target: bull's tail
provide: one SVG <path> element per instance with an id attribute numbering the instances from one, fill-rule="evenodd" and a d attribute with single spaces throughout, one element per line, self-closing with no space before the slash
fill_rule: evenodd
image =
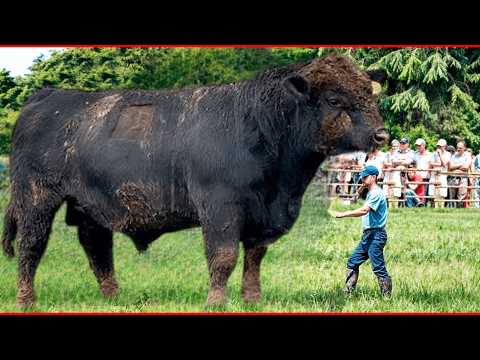
<path id="1" fill-rule="evenodd" d="M 14 256 L 14 250 L 13 243 L 15 239 L 17 231 L 17 222 L 15 216 L 14 207 L 11 202 L 6 211 L 4 221 L 3 237 L 2 242 L 3 251 L 6 256 L 10 258 Z"/>

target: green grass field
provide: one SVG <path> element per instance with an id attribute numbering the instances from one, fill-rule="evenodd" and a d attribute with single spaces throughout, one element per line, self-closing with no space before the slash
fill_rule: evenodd
<path id="1" fill-rule="evenodd" d="M 229 282 L 229 302 L 221 311 L 238 312 L 480 312 L 480 233 L 477 228 L 480 211 L 475 209 L 390 209 L 388 228 L 389 239 L 385 250 L 387 266 L 393 280 L 393 296 L 389 299 L 383 299 L 379 296 L 376 279 L 368 262 L 362 266 L 356 293 L 348 298 L 342 293 L 346 261 L 361 236 L 360 218 L 333 219 L 328 216 L 324 207 L 310 193 L 305 199 L 300 218 L 290 233 L 271 246 L 262 265 L 263 300 L 257 305 L 244 305 L 241 300 L 240 289 L 243 251 Z M 60 312 L 203 312 L 208 288 L 208 277 L 200 230 L 196 229 L 166 235 L 154 242 L 146 255 L 138 255 L 129 238 L 115 234 L 115 266 L 121 292 L 115 300 L 104 300 L 76 237 L 76 228 L 67 227 L 64 222 L 64 208 L 57 216 L 47 250 L 39 267 L 36 278 L 37 304 L 33 311 Z M 0 259 L 0 312 L 18 312 L 16 305 L 17 260 L 7 260 L 3 255 Z M 347 208 L 336 202 L 332 207 L 336 209 Z M 2 214 L 7 199 L 2 199 Z"/>

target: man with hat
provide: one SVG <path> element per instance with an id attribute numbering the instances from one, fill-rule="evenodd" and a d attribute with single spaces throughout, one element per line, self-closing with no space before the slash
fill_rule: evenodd
<path id="1" fill-rule="evenodd" d="M 416 168 L 419 171 L 416 172 L 422 180 L 419 181 L 425 184 L 420 184 L 423 188 L 428 190 L 427 185 L 430 181 L 430 169 L 433 162 L 433 158 L 431 153 L 426 149 L 426 143 L 424 139 L 418 138 L 415 143 L 417 150 L 414 154 L 414 161 Z M 420 197 L 419 199 L 425 206 L 426 202 L 426 197 Z M 424 192 L 427 194 L 427 191 Z"/>
<path id="2" fill-rule="evenodd" d="M 413 150 L 410 149 L 409 144 L 409 139 L 407 138 L 402 138 L 399 142 L 399 148 L 395 155 L 396 155 L 393 160 L 394 164 L 394 166 L 401 166 L 405 168 L 407 168 L 414 160 L 414 154 Z"/>
<path id="3" fill-rule="evenodd" d="M 465 200 L 468 192 L 468 179 L 467 172 L 470 170 L 472 158 L 466 152 L 466 145 L 464 141 L 459 141 L 457 144 L 457 149 L 456 153 L 452 155 L 448 167 L 448 172 L 459 173 L 452 176 L 448 176 L 447 180 L 449 185 L 449 197 L 452 199 Z M 455 202 L 455 207 L 466 207 L 461 201 Z"/>
<path id="4" fill-rule="evenodd" d="M 399 147 L 399 142 L 397 139 L 393 139 L 391 143 L 391 147 L 389 151 L 385 153 L 384 170 L 383 189 L 384 193 L 387 198 L 399 198 L 401 195 L 401 188 L 396 188 L 393 186 L 395 184 L 394 177 L 392 169 L 392 160 Z"/>
<path id="5" fill-rule="evenodd" d="M 392 162 L 393 170 L 392 174 L 394 185 L 395 191 L 400 193 L 399 196 L 401 196 L 403 189 L 405 185 L 406 174 L 406 170 L 414 161 L 414 153 L 409 147 L 409 139 L 405 137 L 400 140 L 399 145 L 399 149 L 392 158 Z"/>
<path id="6" fill-rule="evenodd" d="M 433 154 L 432 169 L 434 170 L 431 175 L 430 182 L 431 182 L 429 192 L 430 195 L 434 195 L 435 197 L 440 198 L 446 199 L 448 196 L 448 190 L 447 175 L 439 173 L 442 172 L 448 172 L 448 165 L 452 155 L 447 149 L 447 143 L 445 139 L 439 139 L 436 145 L 436 150 Z M 444 207 L 445 205 L 444 201 L 435 202 L 435 206 Z"/>
<path id="7" fill-rule="evenodd" d="M 340 212 L 330 211 L 331 215 L 337 218 L 350 217 L 362 217 L 363 235 L 361 241 L 356 248 L 348 260 L 347 265 L 346 287 L 345 290 L 349 295 L 354 290 L 359 276 L 359 266 L 369 259 L 371 260 L 372 268 L 378 279 L 381 295 L 390 297 L 392 289 L 392 282 L 385 265 L 383 250 L 387 240 L 387 234 L 385 229 L 388 213 L 388 208 L 386 199 L 382 190 L 377 184 L 377 177 L 379 174 L 377 167 L 372 165 L 366 165 L 360 174 L 363 184 L 368 188 L 368 192 L 365 204 L 361 208 L 350 211 Z"/>

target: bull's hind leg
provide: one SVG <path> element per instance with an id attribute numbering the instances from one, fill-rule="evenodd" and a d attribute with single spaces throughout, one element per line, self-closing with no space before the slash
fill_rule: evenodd
<path id="1" fill-rule="evenodd" d="M 245 247 L 244 264 L 242 283 L 242 289 L 241 291 L 244 302 L 249 303 L 255 303 L 260 301 L 261 296 L 260 273 L 260 268 L 261 262 L 267 250 L 267 246 L 258 246 L 254 247 Z"/>
<path id="2" fill-rule="evenodd" d="M 110 298 L 115 296 L 118 292 L 118 285 L 114 275 L 113 258 L 113 235 L 111 231 L 99 225 L 90 218 L 83 215 L 79 218 L 78 231 L 79 240 L 86 253 L 90 266 L 93 271 L 102 292 L 105 297 Z"/>
<path id="3" fill-rule="evenodd" d="M 31 193 L 26 190 L 25 196 L 18 201 L 18 206 L 16 209 L 16 217 L 18 221 L 18 230 L 19 234 L 18 245 L 19 271 L 17 304 L 22 308 L 26 308 L 31 306 L 35 303 L 34 284 L 34 278 L 37 268 L 46 248 L 54 216 L 62 201 L 60 197 L 50 189 L 43 187 L 37 182 L 31 182 Z"/>

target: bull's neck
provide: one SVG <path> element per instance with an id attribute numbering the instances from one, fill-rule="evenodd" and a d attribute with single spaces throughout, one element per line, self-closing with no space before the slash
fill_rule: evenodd
<path id="1" fill-rule="evenodd" d="M 320 154 L 296 148 L 286 147 L 281 153 L 278 163 L 279 169 L 279 183 L 282 188 L 287 189 L 290 196 L 295 197 L 301 197 L 310 183 L 313 179 L 319 167 L 325 158 Z"/>
<path id="2" fill-rule="evenodd" d="M 271 85 L 261 86 L 246 82 L 240 91 L 244 96 L 238 97 L 241 110 L 249 109 L 242 117 L 246 129 L 253 130 L 245 132 L 248 134 L 257 133 L 259 137 L 254 145 L 255 150 L 269 165 L 272 184 L 276 184 L 278 190 L 282 193 L 288 192 L 291 196 L 301 197 L 312 180 L 320 165 L 326 156 L 313 151 L 313 143 L 314 129 L 305 121 L 302 105 L 291 100 L 287 101 L 281 101 L 270 94 Z M 245 99 L 263 99 L 252 107 L 250 103 L 245 103 Z M 276 87 L 277 96 L 286 96 L 279 93 Z"/>

